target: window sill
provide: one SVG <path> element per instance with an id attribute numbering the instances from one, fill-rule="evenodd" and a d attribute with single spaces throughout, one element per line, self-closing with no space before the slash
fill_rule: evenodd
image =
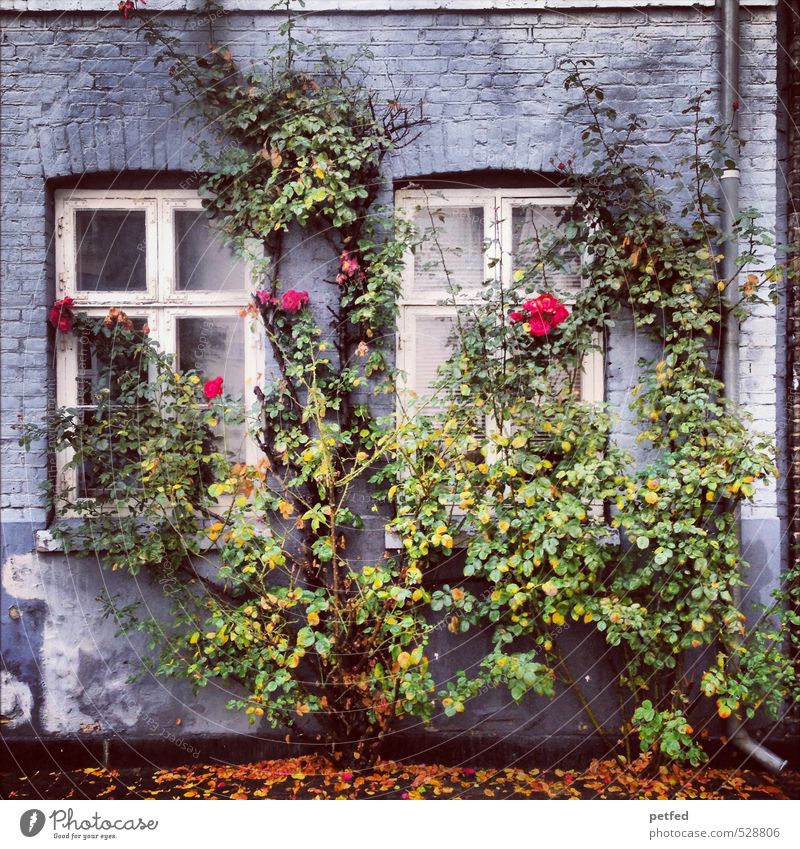
<path id="1" fill-rule="evenodd" d="M 399 551 L 403 550 L 402 539 L 399 535 L 385 530 L 384 546 L 387 551 Z M 621 540 L 619 530 L 610 526 L 606 526 L 607 536 L 602 542 L 606 545 L 616 547 L 621 546 Z M 474 533 L 474 529 L 466 529 L 456 541 L 456 547 L 468 537 Z"/>
<path id="2" fill-rule="evenodd" d="M 56 553 L 65 551 L 61 540 L 55 537 L 49 529 L 36 531 L 35 538 L 35 550 L 40 553 Z M 387 551 L 403 551 L 402 539 L 399 535 L 389 531 L 384 532 L 384 546 Z M 610 546 L 619 547 L 621 543 L 619 529 L 607 527 L 608 535 L 604 543 Z M 210 540 L 204 540 L 203 550 L 209 550 L 213 545 Z M 467 531 L 462 536 L 459 542 L 471 533 Z"/>
<path id="3" fill-rule="evenodd" d="M 52 532 L 48 529 L 42 529 L 35 532 L 35 551 L 41 553 L 63 552 L 63 541 L 53 536 Z"/>
<path id="4" fill-rule="evenodd" d="M 39 553 L 63 553 L 64 549 L 63 540 L 53 535 L 51 529 L 44 529 L 36 531 L 35 538 L 35 551 Z M 212 541 L 206 538 L 201 543 L 201 550 L 206 551 L 210 550 L 214 545 Z"/>

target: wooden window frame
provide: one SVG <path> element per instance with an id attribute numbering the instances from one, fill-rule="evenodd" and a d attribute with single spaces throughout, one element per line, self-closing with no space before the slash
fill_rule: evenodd
<path id="1" fill-rule="evenodd" d="M 55 197 L 57 298 L 68 296 L 74 299 L 74 309 L 98 317 L 105 315 L 112 306 L 122 309 L 132 318 L 144 317 L 149 325 L 149 337 L 157 342 L 162 352 L 177 353 L 177 319 L 183 317 L 239 317 L 243 323 L 244 353 L 244 400 L 260 382 L 264 373 L 264 334 L 261 322 L 243 310 L 249 300 L 252 281 L 252 263 L 245 261 L 242 290 L 217 291 L 203 290 L 179 291 L 175 286 L 176 279 L 173 216 L 175 210 L 203 210 L 202 199 L 196 191 L 179 189 L 139 190 L 74 190 L 56 190 Z M 79 210 L 104 210 L 146 210 L 145 253 L 147 288 L 145 292 L 107 291 L 78 291 L 76 273 L 75 214 Z M 78 408 L 78 364 L 79 341 L 73 333 L 57 333 L 55 354 L 56 402 L 59 408 Z M 70 459 L 70 451 L 56 453 L 57 491 L 73 491 L 77 482 L 76 470 L 65 468 Z M 260 456 L 258 445 L 247 435 L 243 461 L 255 464 Z"/>
<path id="2" fill-rule="evenodd" d="M 411 221 L 418 208 L 425 206 L 432 211 L 449 207 L 481 206 L 484 210 L 484 237 L 489 247 L 484 253 L 484 280 L 499 278 L 505 288 L 512 284 L 511 244 L 512 240 L 511 208 L 523 202 L 550 207 L 569 205 L 575 201 L 571 195 L 556 188 L 533 189 L 517 188 L 513 189 L 403 189 L 395 193 L 395 209 Z M 459 307 L 478 301 L 478 290 L 471 298 L 469 292 L 461 292 L 453 304 L 443 304 L 444 299 L 452 299 L 452 293 L 444 289 L 421 294 L 414 289 L 414 253 L 408 250 L 403 270 L 396 339 L 396 365 L 400 375 L 398 386 L 398 415 L 404 415 L 403 402 L 408 396 L 408 386 L 414 385 L 413 372 L 416 340 L 410 319 L 415 313 L 445 316 L 455 316 Z M 599 333 L 595 340 L 596 349 L 586 354 L 582 368 L 580 400 L 596 405 L 603 402 L 605 389 L 604 370 L 605 354 L 602 337 Z"/>
<path id="3" fill-rule="evenodd" d="M 416 210 L 423 205 L 432 210 L 449 207 L 482 206 L 484 210 L 484 239 L 489 248 L 484 253 L 484 281 L 499 278 L 505 288 L 511 285 L 513 276 L 511 256 L 512 232 L 512 206 L 524 202 L 550 206 L 574 204 L 574 198 L 568 193 L 557 188 L 455 189 L 422 189 L 402 189 L 395 193 L 395 210 L 412 222 Z M 414 383 L 412 371 L 415 351 L 415 340 L 409 319 L 415 312 L 432 315 L 455 316 L 458 308 L 479 301 L 478 290 L 471 298 L 469 292 L 461 292 L 454 305 L 442 304 L 443 300 L 452 298 L 452 293 L 444 289 L 423 297 L 414 288 L 414 253 L 410 249 L 405 256 L 401 292 L 398 302 L 398 320 L 396 338 L 396 364 L 398 375 L 396 415 L 402 420 L 406 416 L 405 401 L 409 398 L 408 386 Z M 594 337 L 595 349 L 585 355 L 582 370 L 580 400 L 595 406 L 605 401 L 605 353 L 602 333 Z M 396 535 L 387 531 L 384 541 L 387 549 L 402 548 L 402 542 Z M 592 503 L 590 510 L 596 516 L 603 516 L 603 503 Z M 486 417 L 486 436 L 496 432 L 496 424 Z M 453 514 L 463 516 L 467 512 L 456 507 Z"/>

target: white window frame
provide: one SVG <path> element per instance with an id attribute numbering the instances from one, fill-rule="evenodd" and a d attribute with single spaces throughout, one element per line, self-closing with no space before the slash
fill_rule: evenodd
<path id="1" fill-rule="evenodd" d="M 177 353 L 177 318 L 198 316 L 239 317 L 243 323 L 244 351 L 244 404 L 247 411 L 253 388 L 260 383 L 264 373 L 264 329 L 257 316 L 243 312 L 249 301 L 252 284 L 252 263 L 245 262 L 242 289 L 223 291 L 196 290 L 182 291 L 175 289 L 176 276 L 174 242 L 173 211 L 179 209 L 202 210 L 202 200 L 196 191 L 176 189 L 130 191 L 73 189 L 55 191 L 57 298 L 68 296 L 74 299 L 74 309 L 98 317 L 105 316 L 111 307 L 122 309 L 132 318 L 144 317 L 149 327 L 149 335 L 165 353 Z M 76 273 L 75 212 L 85 210 L 146 210 L 145 256 L 147 288 L 146 292 L 78 291 Z M 56 404 L 62 408 L 78 408 L 78 367 L 79 341 L 73 333 L 56 333 Z M 77 481 L 76 470 L 65 468 L 70 459 L 70 452 L 63 451 L 56 454 L 58 492 L 73 490 Z M 247 435 L 243 462 L 254 465 L 261 456 L 257 444 Z"/>
<path id="2" fill-rule="evenodd" d="M 484 239 L 488 247 L 484 254 L 484 274 L 482 280 L 500 279 L 504 288 L 511 287 L 513 273 L 511 253 L 512 237 L 512 205 L 521 203 L 548 206 L 565 206 L 574 203 L 574 198 L 567 192 L 554 188 L 524 189 L 404 189 L 395 193 L 395 210 L 411 223 L 418 208 L 425 205 L 431 212 L 449 207 L 483 206 L 484 212 Z M 455 316 L 459 307 L 479 301 L 480 290 L 459 292 L 455 304 L 442 304 L 442 300 L 452 300 L 453 296 L 447 289 L 435 290 L 421 294 L 414 289 L 414 253 L 410 249 L 405 256 L 400 297 L 398 301 L 398 320 L 396 338 L 396 365 L 398 373 L 396 414 L 401 421 L 407 416 L 408 401 L 412 400 L 408 385 L 414 385 L 415 339 L 411 318 L 415 313 L 447 317 Z M 601 333 L 594 336 L 595 349 L 585 354 L 581 375 L 580 401 L 597 406 L 605 400 L 604 341 Z M 385 544 L 388 549 L 402 548 L 402 541 L 394 534 L 386 532 Z M 485 425 L 487 438 L 497 431 L 496 423 L 487 415 Z M 590 508 L 594 516 L 603 517 L 603 503 L 595 502 Z M 469 512 L 452 505 L 453 516 L 464 516 Z"/>
<path id="3" fill-rule="evenodd" d="M 432 211 L 449 207 L 484 207 L 484 237 L 488 244 L 484 257 L 484 280 L 499 278 L 505 289 L 512 284 L 511 246 L 512 242 L 512 206 L 522 204 L 538 204 L 544 206 L 565 206 L 574 203 L 574 198 L 567 192 L 554 188 L 525 189 L 404 189 L 395 193 L 395 209 L 410 222 L 420 207 L 426 207 Z M 414 254 L 409 249 L 404 262 L 396 339 L 396 365 L 399 372 L 397 414 L 403 417 L 405 404 L 409 397 L 409 386 L 414 386 L 415 338 L 412 318 L 414 314 L 439 315 L 443 317 L 455 316 L 458 308 L 478 300 L 479 290 L 459 292 L 454 304 L 442 304 L 443 300 L 452 300 L 453 296 L 446 288 L 420 293 L 414 289 Z M 580 400 L 595 405 L 604 402 L 604 355 L 602 334 L 597 334 L 594 341 L 596 349 L 586 354 L 581 373 Z M 491 423 L 487 421 L 487 431 L 491 431 Z"/>

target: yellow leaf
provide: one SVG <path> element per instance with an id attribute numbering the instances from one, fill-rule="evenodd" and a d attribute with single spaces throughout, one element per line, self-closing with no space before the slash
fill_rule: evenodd
<path id="1" fill-rule="evenodd" d="M 551 597 L 555 596 L 558 592 L 558 588 L 551 580 L 542 585 L 542 589 L 547 596 Z"/>

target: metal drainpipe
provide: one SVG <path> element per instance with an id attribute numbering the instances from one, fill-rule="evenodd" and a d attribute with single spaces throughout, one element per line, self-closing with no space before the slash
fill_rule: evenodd
<path id="1" fill-rule="evenodd" d="M 721 33 L 722 73 L 721 90 L 722 105 L 721 116 L 723 125 L 738 129 L 739 73 L 740 46 L 739 41 L 739 0 L 721 0 Z M 738 288 L 736 277 L 738 245 L 731 237 L 738 209 L 740 171 L 734 167 L 723 171 L 721 182 L 722 200 L 721 229 L 723 237 L 728 236 L 722 247 L 723 259 L 722 264 L 723 278 L 731 281 L 730 294 L 733 301 Z M 739 322 L 731 311 L 726 311 L 723 320 L 723 377 L 726 397 L 734 408 L 739 405 L 739 355 L 740 333 Z M 726 722 L 726 731 L 731 742 L 764 768 L 778 774 L 788 763 L 750 736 L 744 726 L 744 721 L 732 715 Z M 727 144 L 726 159 L 735 163 L 739 157 L 735 139 L 729 138 Z M 741 587 L 734 587 L 734 604 L 740 610 L 742 605 Z M 740 509 L 736 506 L 736 521 L 741 549 L 741 530 Z M 733 662 L 738 661 L 734 651 Z"/>

